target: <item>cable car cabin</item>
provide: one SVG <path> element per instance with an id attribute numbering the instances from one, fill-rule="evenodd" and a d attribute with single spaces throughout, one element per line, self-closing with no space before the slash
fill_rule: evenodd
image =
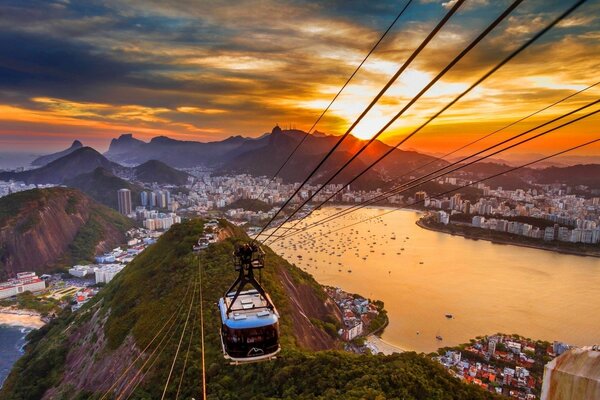
<path id="1" fill-rule="evenodd" d="M 244 244 L 236 249 L 234 253 L 234 264 L 239 276 L 219 301 L 219 306 L 221 317 L 221 338 L 224 356 L 235 364 L 260 361 L 272 359 L 280 351 L 279 340 L 279 315 L 268 295 L 254 276 L 254 270 L 264 268 L 264 253 L 260 247 L 254 244 Z M 243 290 L 247 286 L 252 286 L 250 290 Z"/>
<path id="2" fill-rule="evenodd" d="M 256 290 L 248 290 L 240 293 L 232 304 L 235 293 L 230 293 L 225 297 L 220 299 L 219 304 L 222 324 L 221 335 L 223 350 L 226 359 L 230 359 L 234 363 L 254 362 L 271 359 L 280 351 L 279 340 L 279 316 L 276 310 L 269 308 L 270 300 L 265 298 Z M 227 311 L 230 307 L 232 311 L 228 315 Z"/>

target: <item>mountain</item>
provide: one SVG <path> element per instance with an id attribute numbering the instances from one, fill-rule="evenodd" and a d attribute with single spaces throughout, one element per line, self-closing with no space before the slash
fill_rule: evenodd
<path id="1" fill-rule="evenodd" d="M 417 168 L 421 165 L 429 163 L 428 167 L 413 173 L 424 173 L 443 165 L 448 165 L 446 161 L 439 161 L 432 157 L 412 151 L 406 151 L 394 149 L 380 141 L 375 141 L 335 179 L 332 183 L 343 183 L 347 182 L 382 155 L 390 151 L 389 155 L 355 182 L 354 187 L 369 189 L 388 186 L 389 182 L 398 179 L 408 172 Z M 306 134 L 297 130 L 282 130 L 276 127 L 268 137 L 268 143 L 264 146 L 246 152 L 234 158 L 220 168 L 217 173 L 248 173 L 254 175 L 272 176 L 285 161 Z M 340 137 L 324 135 L 309 135 L 279 175 L 284 181 L 291 182 L 302 181 L 315 167 L 340 138 Z M 342 143 L 313 179 L 312 183 L 322 183 L 355 154 L 366 142 L 350 135 Z"/>
<path id="2" fill-rule="evenodd" d="M 542 170 L 538 170 L 533 173 L 538 183 L 548 184 L 557 183 L 564 183 L 571 186 L 582 185 L 588 186 L 596 189 L 600 189 L 600 164 L 580 164 L 566 167 L 550 167 Z"/>
<path id="3" fill-rule="evenodd" d="M 0 278 L 10 277 L 21 271 L 34 271 L 40 273 L 52 271 L 59 267 L 80 261 L 92 259 L 95 253 L 111 249 L 125 241 L 125 231 L 133 227 L 133 222 L 112 210 L 99 204 L 78 190 L 65 188 L 52 188 L 50 189 L 36 189 L 17 193 L 0 198 Z"/>
<path id="4" fill-rule="evenodd" d="M 358 399 L 362 398 L 445 399 L 489 399 L 494 398 L 474 385 L 466 385 L 451 376 L 437 363 L 426 356 L 408 352 L 391 356 L 356 355 L 335 350 L 341 344 L 324 330 L 324 326 L 339 325 L 339 310 L 311 276 L 290 264 L 266 248 L 266 266 L 262 280 L 279 311 L 282 352 L 274 361 L 232 367 L 222 357 L 219 335 L 219 313 L 214 305 L 236 276 L 231 259 L 234 243 L 249 239 L 243 231 L 223 222 L 220 242 L 211 246 L 198 256 L 192 255 L 191 248 L 203 230 L 203 222 L 195 220 L 177 224 L 123 270 L 92 300 L 76 313 L 65 312 L 46 326 L 30 335 L 25 354 L 15 365 L 0 392 L 0 397 L 7 400 L 52 399 L 83 399 L 116 398 L 120 392 L 135 399 L 161 398 L 179 342 L 183 340 L 171 383 L 167 387 L 166 398 L 175 398 L 180 385 L 179 399 L 200 398 L 201 351 L 198 325 L 187 327 L 188 335 L 182 335 L 186 313 L 191 312 L 192 326 L 200 320 L 198 302 L 200 289 L 202 293 L 207 392 L 211 398 L 230 399 L 284 398 L 291 399 Z M 182 372 L 185 358 L 187 371 Z"/>
<path id="5" fill-rule="evenodd" d="M 136 181 L 147 183 L 153 183 L 178 185 L 180 186 L 188 183 L 188 178 L 190 175 L 184 172 L 177 170 L 162 162 L 157 160 L 150 160 L 138 166 L 133 168 L 133 176 Z"/>
<path id="6" fill-rule="evenodd" d="M 60 184 L 83 173 L 91 172 L 97 168 L 100 167 L 111 171 L 120 166 L 111 162 L 91 147 L 82 147 L 58 159 L 53 161 L 42 167 L 36 169 L 20 172 L 6 172 L 0 173 L 0 180 L 14 180 L 23 181 L 29 184 L 46 184 L 51 183 L 56 184 Z"/>
<path id="7" fill-rule="evenodd" d="M 63 182 L 66 186 L 78 189 L 98 202 L 114 209 L 118 209 L 117 194 L 117 190 L 125 188 L 131 190 L 132 196 L 133 207 L 140 205 L 140 194 L 143 188 L 138 185 L 129 182 L 116 176 L 108 170 L 102 167 L 98 167 L 94 171 L 78 175 Z"/>
<path id="8" fill-rule="evenodd" d="M 257 139 L 234 136 L 222 141 L 210 142 L 181 141 L 162 136 L 153 138 L 149 143 L 134 138 L 132 134 L 127 134 L 111 141 L 109 149 L 104 155 L 112 161 L 127 165 L 137 165 L 152 160 L 157 160 L 177 168 L 186 168 L 222 164 L 227 162 L 239 154 L 257 147 L 263 146 L 267 139 L 263 138 Z"/>
<path id="9" fill-rule="evenodd" d="M 69 148 L 59 152 L 47 155 L 42 156 L 37 158 L 30 163 L 34 166 L 43 166 L 51 162 L 67 155 L 83 147 L 82 143 L 78 140 L 75 140 Z"/>

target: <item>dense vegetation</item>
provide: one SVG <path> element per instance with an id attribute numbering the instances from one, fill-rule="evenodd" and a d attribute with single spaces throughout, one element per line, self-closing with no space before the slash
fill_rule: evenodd
<path id="1" fill-rule="evenodd" d="M 34 202 L 42 201 L 49 192 L 37 190 L 29 190 L 11 194 L 0 199 L 0 228 L 4 227 L 10 219 L 16 217 L 23 208 Z"/>
<path id="2" fill-rule="evenodd" d="M 64 182 L 67 186 L 79 189 L 98 202 L 114 209 L 117 209 L 117 190 L 125 188 L 131 190 L 132 202 L 134 207 L 140 205 L 140 194 L 142 190 L 140 186 L 132 184 L 116 176 L 104 168 L 100 167 L 91 172 L 79 175 Z"/>
<path id="3" fill-rule="evenodd" d="M 60 312 L 60 306 L 59 308 L 60 301 L 53 298 L 47 297 L 37 296 L 28 291 L 17 295 L 16 300 L 8 299 L 0 300 L 0 306 L 7 307 L 13 307 L 15 306 L 20 309 L 31 310 L 36 311 L 43 316 L 46 316 L 52 313 Z"/>
<path id="4" fill-rule="evenodd" d="M 154 160 L 150 160 L 134 168 L 135 179 L 139 181 L 149 183 L 156 182 L 160 184 L 183 185 L 187 183 L 189 175 L 186 173 L 175 169 L 160 161 Z"/>
<path id="5" fill-rule="evenodd" d="M 191 298 L 199 299 L 197 288 L 202 288 L 204 316 L 207 386 L 209 399 L 265 399 L 269 398 L 306 399 L 377 399 L 392 398 L 415 399 L 483 399 L 492 397 L 475 387 L 464 385 L 446 373 L 443 368 L 424 356 L 412 353 L 390 356 L 362 356 L 336 351 L 309 353 L 299 347 L 290 315 L 294 303 L 286 297 L 277 271 L 284 267 L 296 284 L 302 282 L 311 286 L 323 300 L 326 295 L 310 275 L 292 266 L 267 248 L 267 266 L 263 273 L 263 282 L 281 314 L 282 354 L 276 361 L 232 367 L 222 358 L 219 335 L 220 320 L 215 303 L 235 277 L 230 256 L 236 241 L 248 239 L 245 234 L 230 225 L 226 228 L 236 236 L 211 246 L 198 256 L 191 253 L 191 247 L 203 229 L 202 222 L 192 221 L 177 225 L 137 258 L 90 303 L 81 310 L 76 318 L 68 314 L 33 335 L 26 356 L 17 363 L 0 396 L 4 399 L 37 399 L 44 389 L 58 386 L 65 368 L 66 327 L 72 322 L 71 332 L 86 322 L 97 307 L 108 316 L 104 331 L 109 346 L 90 357 L 108 357 L 130 334 L 140 348 L 144 348 L 162 325 L 174 315 L 173 324 L 161 334 L 165 344 L 164 350 L 152 356 L 153 344 L 148 351 L 152 367 L 141 385 L 135 389 L 132 399 L 160 399 Z M 196 335 L 186 335 L 183 349 L 192 344 L 186 358 L 182 352 L 174 368 L 176 378 L 169 387 L 166 398 L 174 398 L 181 377 L 182 383 L 179 398 L 198 398 L 201 388 L 201 359 L 199 331 L 199 307 L 194 306 L 191 313 Z M 82 398 L 99 399 L 103 393 L 77 393 L 63 384 L 59 390 L 66 398 Z M 186 372 L 181 374 L 185 358 L 188 362 Z"/>
<path id="6" fill-rule="evenodd" d="M 0 199 L 0 227 L 2 231 L 0 237 L 0 280 L 14 275 L 15 271 L 30 270 L 43 273 L 61 269 L 79 262 L 92 261 L 100 246 L 105 249 L 120 245 L 125 239 L 125 232 L 135 226 L 134 222 L 111 209 L 92 200 L 78 190 L 61 187 L 44 189 L 34 189 L 11 194 Z M 15 255 L 28 256 L 19 260 L 15 267 Z M 13 271 L 8 273 L 8 265 L 12 265 Z"/>
<path id="7" fill-rule="evenodd" d="M 130 220 L 122 216 L 115 211 L 106 207 L 100 207 L 98 206 L 91 209 L 89 219 L 81 228 L 72 242 L 69 246 L 69 262 L 76 263 L 89 261 L 93 261 L 98 243 L 111 234 L 108 229 L 107 224 L 122 234 L 136 225 Z"/>

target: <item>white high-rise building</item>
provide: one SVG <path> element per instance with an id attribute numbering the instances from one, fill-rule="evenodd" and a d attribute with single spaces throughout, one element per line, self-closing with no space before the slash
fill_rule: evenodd
<path id="1" fill-rule="evenodd" d="M 120 213 L 124 215 L 128 215 L 132 213 L 132 208 L 131 191 L 128 189 L 120 189 L 118 192 L 118 209 Z"/>

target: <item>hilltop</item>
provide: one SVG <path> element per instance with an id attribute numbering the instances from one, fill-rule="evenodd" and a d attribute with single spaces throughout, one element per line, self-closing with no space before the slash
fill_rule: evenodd
<path id="1" fill-rule="evenodd" d="M 83 147 L 83 144 L 79 140 L 75 140 L 70 147 L 62 151 L 55 153 L 47 155 L 42 156 L 37 158 L 31 162 L 31 165 L 36 166 L 43 166 L 49 163 L 67 155 Z"/>
<path id="2" fill-rule="evenodd" d="M 134 138 L 132 134 L 125 134 L 111 141 L 109 149 L 104 155 L 112 161 L 128 165 L 136 165 L 152 160 L 158 160 L 177 168 L 187 168 L 202 165 L 215 165 L 227 162 L 237 155 L 254 148 L 263 146 L 266 140 L 262 139 L 244 138 L 240 136 L 231 137 L 221 141 L 209 142 L 183 141 L 173 139 L 163 136 L 155 137 L 149 143 Z"/>
<path id="3" fill-rule="evenodd" d="M 281 398 L 294 399 L 360 399 L 393 398 L 416 399 L 481 399 L 494 398 L 475 387 L 464 385 L 445 372 L 442 367 L 423 355 L 408 353 L 391 356 L 356 355 L 339 351 L 339 342 L 324 331 L 327 324 L 339 325 L 339 312 L 314 278 L 287 262 L 267 248 L 263 283 L 280 312 L 282 352 L 276 361 L 240 366 L 229 366 L 222 357 L 219 338 L 219 316 L 215 303 L 235 277 L 231 257 L 235 242 L 249 239 L 241 230 L 222 222 L 221 240 L 196 257 L 190 249 L 204 229 L 202 222 L 195 220 L 176 225 L 130 264 L 90 302 L 74 315 L 67 312 L 39 331 L 33 331 L 25 354 L 15 365 L 0 394 L 3 399 L 99 399 L 106 391 L 112 397 L 123 390 L 134 399 L 160 398 L 177 345 L 189 299 L 194 298 L 194 282 L 202 289 L 204 315 L 207 391 L 210 398 L 233 399 Z M 180 398 L 198 398 L 200 389 L 200 337 L 184 338 L 184 349 L 189 346 L 186 371 L 182 374 L 183 355 L 175 365 L 174 379 L 166 392 L 167 398 L 174 398 L 181 378 Z M 167 332 L 157 336 L 156 332 L 171 317 L 175 318 Z M 154 337 L 166 339 L 159 353 L 155 344 L 149 345 Z M 192 321 L 199 321 L 198 307 L 192 307 Z"/>
<path id="4" fill-rule="evenodd" d="M 143 164 L 133 168 L 134 179 L 140 182 L 149 183 L 169 184 L 181 186 L 186 184 L 190 175 L 184 172 L 177 170 L 162 162 L 157 160 L 149 160 Z"/>
<path id="5" fill-rule="evenodd" d="M 91 147 L 82 147 L 37 169 L 20 172 L 8 172 L 0 173 L 0 180 L 11 180 L 22 181 L 29 184 L 60 184 L 81 174 L 91 172 L 99 167 L 112 171 L 114 169 L 119 166 L 111 162 Z"/>
<path id="6" fill-rule="evenodd" d="M 79 189 L 98 202 L 114 209 L 118 208 L 116 191 L 125 188 L 131 190 L 132 194 L 133 207 L 140 205 L 140 194 L 143 189 L 141 186 L 131 183 L 114 175 L 112 172 L 102 167 L 98 167 L 92 172 L 82 174 L 64 181 L 64 184 L 70 187 Z"/>
<path id="7" fill-rule="evenodd" d="M 110 249 L 125 242 L 125 232 L 134 225 L 131 221 L 105 206 L 99 204 L 78 190 L 64 188 L 36 189 L 17 193 L 0 198 L 0 280 L 22 271 L 34 271 L 40 273 L 45 273 L 78 261 L 89 260 L 98 252 Z"/>

